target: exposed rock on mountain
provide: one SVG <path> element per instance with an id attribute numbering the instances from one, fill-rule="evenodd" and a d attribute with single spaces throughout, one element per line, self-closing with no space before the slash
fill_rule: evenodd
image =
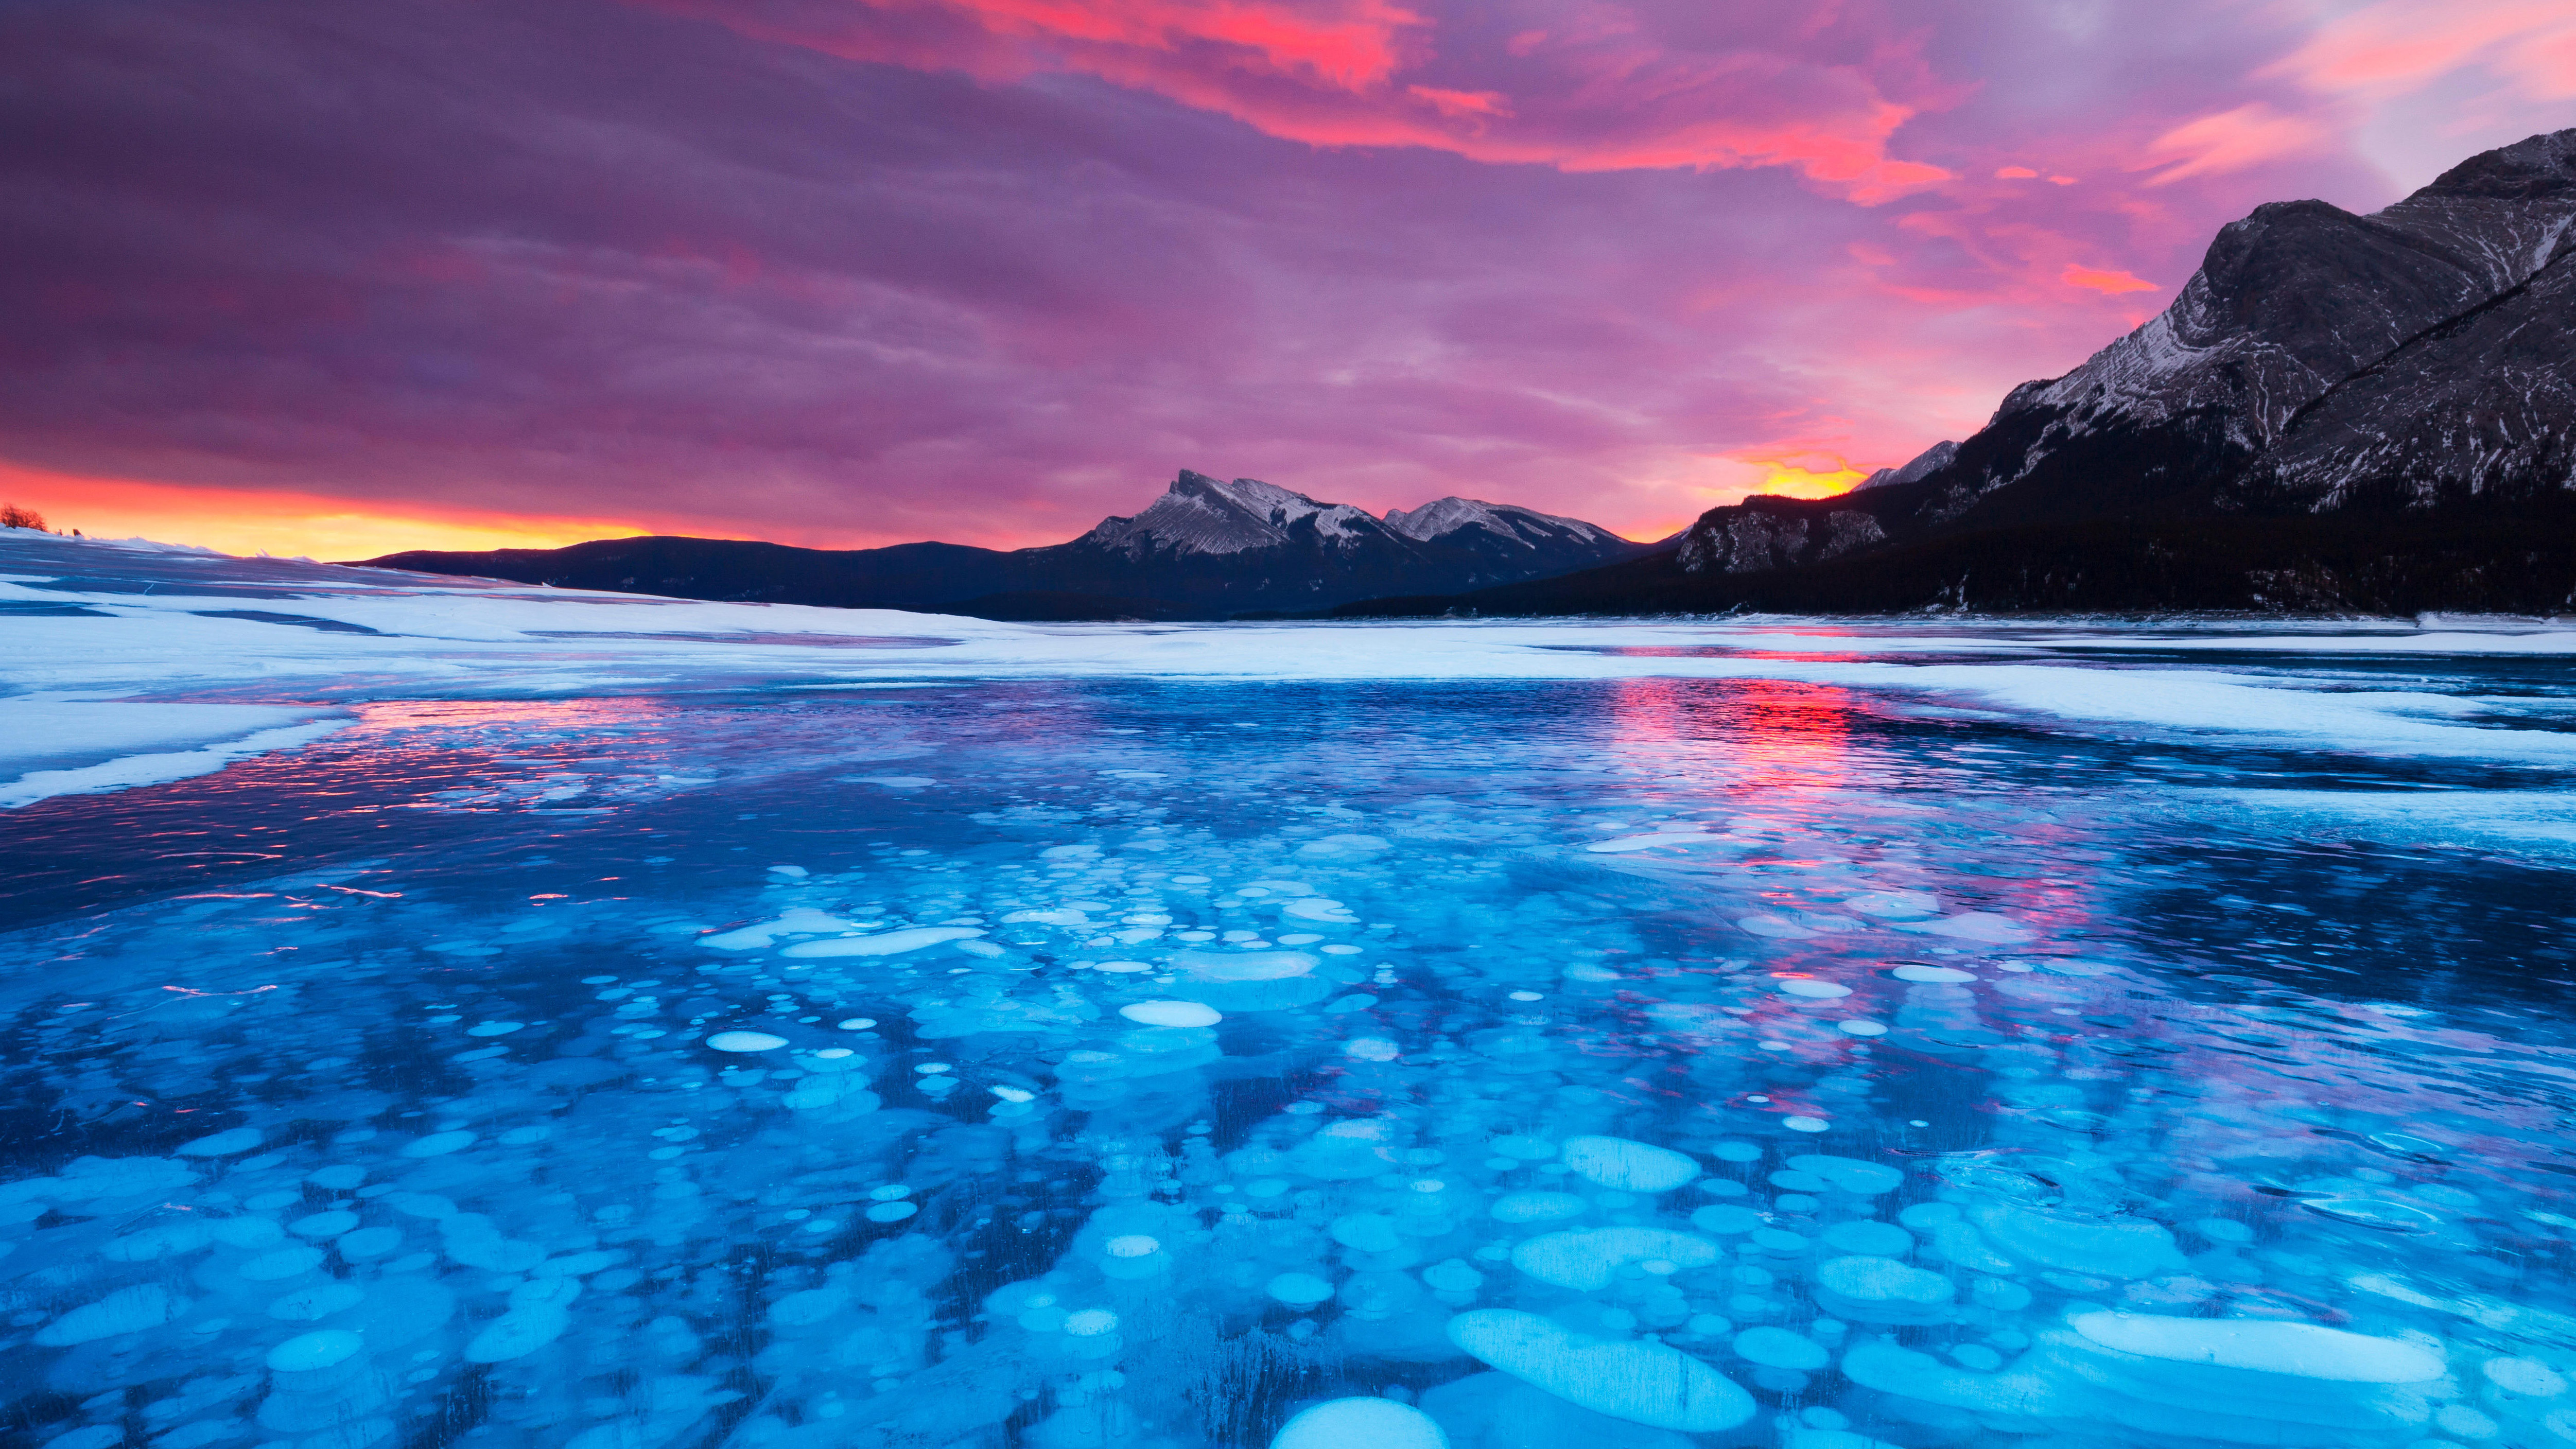
<path id="1" fill-rule="evenodd" d="M 2533 138 L 2468 160 L 2408 198 L 2366 217 L 2313 200 L 2267 205 L 2223 229 L 2169 309 L 2066 375 L 2014 388 L 1985 428 L 1830 500 L 1757 497 L 1703 514 L 1670 555 L 1460 601 L 1459 607 L 1604 611 L 1646 608 L 2216 608 L 2561 610 L 2576 607 L 2576 542 L 2566 527 L 2576 488 L 2576 129 Z"/>
<path id="2" fill-rule="evenodd" d="M 1133 517 L 1111 517 L 1069 543 L 1008 552 L 923 542 L 869 550 L 813 550 L 766 543 L 669 537 L 598 540 L 561 549 L 402 553 L 368 561 L 375 566 L 697 598 L 936 610 L 1023 621 L 1101 618 L 1188 619 L 1328 608 L 1356 598 L 1398 592 L 1466 590 L 1545 577 L 1649 552 L 1590 523 L 1452 497 L 1382 520 L 1355 506 L 1323 502 L 1252 478 L 1226 481 L 1184 470 L 1163 495 Z"/>

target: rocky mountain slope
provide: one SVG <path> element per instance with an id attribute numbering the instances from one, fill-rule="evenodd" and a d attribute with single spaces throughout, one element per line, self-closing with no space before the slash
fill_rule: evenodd
<path id="1" fill-rule="evenodd" d="M 1649 550 L 1589 523 L 1456 497 L 1378 518 L 1355 506 L 1323 502 L 1255 479 L 1230 481 L 1184 470 L 1161 497 L 1133 517 L 1112 517 L 1068 543 L 1006 552 L 931 542 L 864 550 L 813 550 L 768 543 L 671 537 L 598 540 L 558 549 L 399 553 L 367 561 L 371 566 L 693 598 L 937 610 L 1000 619 L 1221 618 L 1250 613 L 1315 611 L 1355 599 L 1398 592 L 1459 591 L 1526 581 L 1636 556 Z"/>
<path id="2" fill-rule="evenodd" d="M 2315 200 L 2270 204 L 2222 230 L 2170 308 L 2066 375 L 2013 389 L 1984 429 L 1833 499 L 1756 498 L 1703 514 L 1670 555 L 1463 602 L 1470 609 L 1802 608 L 2213 608 L 2565 610 L 2576 607 L 2576 542 L 2566 529 L 2576 468 L 2576 129 L 2540 136 L 2471 159 L 2386 210 L 2360 217 Z"/>

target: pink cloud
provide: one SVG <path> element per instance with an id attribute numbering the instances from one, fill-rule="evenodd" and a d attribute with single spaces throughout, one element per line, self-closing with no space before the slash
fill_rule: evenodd
<path id="1" fill-rule="evenodd" d="M 2293 77 L 2319 92 L 2381 99 L 2419 90 L 2465 67 L 2480 64 L 2514 78 L 2529 95 L 2546 100 L 2576 96 L 2576 9 L 2562 0 L 2485 0 L 2475 4 L 2452 0 L 2383 0 L 2326 22 L 2305 45 L 2270 68 L 2271 73 Z"/>
<path id="2" fill-rule="evenodd" d="M 859 59 L 1008 80 L 1046 70 L 1085 74 L 1238 120 L 1274 137 L 1326 147 L 1420 147 L 1494 164 L 1532 164 L 1574 173 L 1634 170 L 1788 168 L 1834 195 L 1872 206 L 1950 179 L 1947 167 L 1890 155 L 1891 138 L 1921 107 L 1889 94 L 1879 73 L 1902 74 L 1908 67 L 1868 53 L 1837 57 L 1815 37 L 1834 12 L 1794 19 L 1777 30 L 1708 37 L 1684 34 L 1692 25 L 1611 6 L 1576 6 L 1558 29 L 1494 34 L 1475 11 L 1453 21 L 1375 0 L 823 0 L 788 10 L 762 0 L 635 0 L 714 21 L 747 35 Z"/>
<path id="3" fill-rule="evenodd" d="M 2159 168 L 2146 184 L 2162 187 L 2190 177 L 2242 170 L 2319 150 L 2329 142 L 2332 134 L 2324 123 L 2310 116 L 2282 114 L 2262 102 L 2252 102 L 2179 125 L 2155 138 L 2140 169 Z"/>

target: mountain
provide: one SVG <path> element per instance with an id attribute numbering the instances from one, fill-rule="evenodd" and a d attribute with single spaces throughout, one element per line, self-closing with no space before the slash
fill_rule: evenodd
<path id="1" fill-rule="evenodd" d="M 1755 497 L 1702 515 L 1671 553 L 1447 602 L 1442 608 L 1601 612 L 1646 609 L 2218 609 L 2563 611 L 2576 601 L 2576 292 L 2576 129 L 2540 136 L 2472 158 L 2388 209 L 2360 217 L 2316 200 L 2268 204 L 2223 229 L 2169 309 L 2065 375 L 2014 388 L 1984 428 L 1831 500 Z"/>
<path id="2" fill-rule="evenodd" d="M 1069 543 L 1007 552 L 930 542 L 863 550 L 815 550 L 761 542 L 668 537 L 598 540 L 558 549 L 399 553 L 365 561 L 370 566 L 692 598 L 932 610 L 1012 620 L 1223 618 L 1252 613 L 1309 612 L 1392 592 L 1452 592 L 1527 581 L 1639 555 L 1650 550 L 1586 522 L 1454 497 L 1379 518 L 1355 506 L 1325 502 L 1254 479 L 1226 481 L 1184 469 L 1161 497 L 1133 517 L 1111 517 Z"/>

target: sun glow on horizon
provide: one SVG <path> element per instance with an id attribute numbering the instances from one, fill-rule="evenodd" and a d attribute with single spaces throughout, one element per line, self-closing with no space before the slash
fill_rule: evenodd
<path id="1" fill-rule="evenodd" d="M 406 504 L 378 505 L 287 490 L 234 490 L 58 473 L 0 463 L 0 499 L 35 509 L 55 528 L 101 538 L 144 538 L 156 542 L 204 547 L 234 555 L 268 555 L 350 562 L 414 549 L 477 551 L 501 548 L 552 548 L 592 539 L 636 536 L 659 531 L 635 520 L 437 508 Z"/>

